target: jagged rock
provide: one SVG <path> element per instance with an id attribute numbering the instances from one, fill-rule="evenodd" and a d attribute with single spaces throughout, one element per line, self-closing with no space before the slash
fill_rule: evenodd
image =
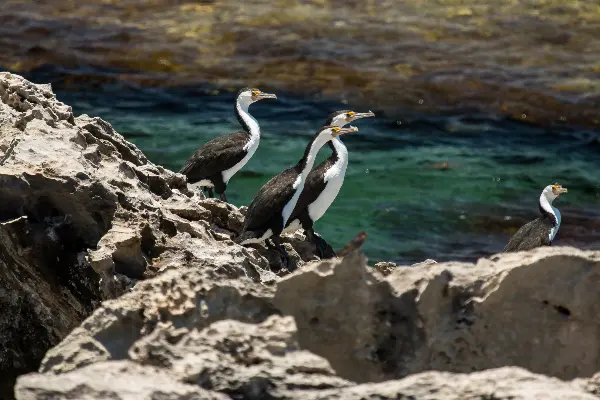
<path id="1" fill-rule="evenodd" d="M 185 332 L 185 329 L 174 330 L 168 325 L 159 327 L 150 335 L 136 343 L 130 351 L 130 357 L 139 363 L 157 365 L 169 371 L 178 381 L 195 384 L 201 387 L 227 394 L 234 398 L 256 399 L 301 397 L 305 393 L 319 389 L 344 387 L 351 383 L 336 376 L 327 361 L 307 351 L 300 350 L 295 339 L 296 327 L 292 318 L 273 316 L 260 324 L 248 324 L 229 320 L 216 322 L 201 331 L 196 329 Z"/>
<path id="2" fill-rule="evenodd" d="M 308 400 L 381 400 L 391 399 L 442 400 L 473 400 L 477 399 L 510 400 L 530 400 L 534 399 L 555 400 L 595 400 L 599 398 L 574 385 L 557 379 L 535 374 L 521 368 L 513 367 L 506 367 L 468 374 L 456 374 L 444 372 L 426 372 L 410 376 L 401 380 L 370 384 L 365 384 L 333 390 L 324 390 L 304 397 Z"/>
<path id="3" fill-rule="evenodd" d="M 63 400 L 95 399 L 100 400 L 110 399 L 117 400 L 228 400 L 228 396 L 202 389 L 197 386 L 185 384 L 176 381 L 169 375 L 157 368 L 149 366 L 144 366 L 128 361 L 118 361 L 114 362 L 103 362 L 91 365 L 70 373 L 49 377 L 38 374 L 31 374 L 20 379 L 15 388 L 16 397 L 22 400 L 46 399 Z"/>
<path id="4" fill-rule="evenodd" d="M 128 142 L 105 121 L 85 115 L 75 118 L 70 107 L 58 101 L 48 85 L 35 85 L 14 74 L 0 73 L 0 198 L 3 205 L 0 216 L 0 307 L 4 311 L 0 323 L 0 395 L 10 389 L 16 375 L 36 369 L 45 352 L 76 327 L 102 300 L 115 298 L 131 290 L 139 281 L 156 275 L 161 269 L 161 255 L 166 252 L 170 260 L 190 257 L 202 260 L 202 266 L 227 276 L 246 276 L 261 282 L 272 282 L 278 278 L 270 270 L 281 270 L 280 261 L 261 246 L 256 250 L 235 245 L 228 237 L 241 227 L 243 216 L 235 207 L 215 200 L 206 200 L 198 192 L 187 187 L 185 177 L 153 164 L 132 144 Z M 302 258 L 291 248 L 294 269 L 303 263 Z M 304 259 L 310 258 L 302 248 Z"/>
<path id="5" fill-rule="evenodd" d="M 386 276 L 390 274 L 398 267 L 395 263 L 391 262 L 379 262 L 373 265 L 374 269 L 376 270 L 383 275 Z"/>
<path id="6" fill-rule="evenodd" d="M 572 248 L 550 247 L 523 253 L 497 255 L 490 260 L 482 258 L 477 264 L 461 263 L 434 263 L 411 268 L 398 268 L 386 277 L 372 271 L 363 256 L 355 252 L 343 259 L 312 263 L 278 282 L 273 304 L 284 314 L 294 316 L 298 325 L 300 346 L 326 358 L 341 377 L 358 382 L 369 382 L 393 379 L 428 370 L 467 372 L 511 365 L 524 367 L 534 372 L 566 379 L 591 376 L 600 369 L 600 344 L 597 333 L 600 329 L 600 291 L 596 290 L 600 277 L 600 252 L 580 251 Z"/>
<path id="7" fill-rule="evenodd" d="M 597 389 L 595 382 L 581 380 L 566 382 L 529 372 L 521 368 L 507 367 L 468 374 L 456 374 L 445 372 L 424 372 L 398 380 L 358 385 L 335 376 L 327 361 L 307 351 L 299 349 L 296 339 L 296 328 L 292 318 L 272 316 L 260 324 L 250 324 L 229 320 L 215 322 L 202 329 L 178 327 L 171 322 L 158 323 L 152 333 L 136 342 L 127 353 L 131 360 L 103 361 L 61 374 L 31 374 L 20 377 L 15 388 L 17 400 L 51 399 L 163 399 L 218 399 L 222 398 L 324 400 L 398 399 L 441 400 L 485 399 L 526 400 L 530 399 L 583 400 L 598 399 L 593 394 Z"/>
<path id="8" fill-rule="evenodd" d="M 167 252 L 168 256 L 161 260 L 162 273 L 155 278 L 138 282 L 132 291 L 115 300 L 105 301 L 81 326 L 76 328 L 57 346 L 48 351 L 40 366 L 40 372 L 64 373 L 96 362 L 125 359 L 130 349 L 136 342 L 146 340 L 151 335 L 156 335 L 157 326 L 168 326 L 174 331 L 180 330 L 201 329 L 216 321 L 227 319 L 257 323 L 264 321 L 269 316 L 279 312 L 270 304 L 273 288 L 255 283 L 251 279 L 234 276 L 230 279 L 218 268 L 214 268 L 210 259 L 206 260 L 185 254 L 186 259 L 180 259 L 181 252 Z"/>
<path id="9" fill-rule="evenodd" d="M 313 391 L 347 386 L 351 383 L 336 376 L 327 361 L 309 352 L 299 349 L 295 339 L 296 327 L 292 317 L 271 316 L 260 324 L 251 324 L 230 320 L 225 320 L 207 324 L 171 319 L 156 322 L 151 332 L 135 341 L 128 352 L 120 352 L 119 358 L 130 358 L 126 361 L 100 361 L 88 366 L 71 364 L 80 368 L 60 371 L 58 375 L 31 374 L 20 378 L 15 389 L 16 399 L 39 399 L 43 398 L 68 399 L 84 394 L 90 399 L 105 399 L 108 392 L 117 399 L 134 398 L 138 399 L 147 398 L 160 392 L 172 396 L 194 395 L 211 393 L 212 398 L 218 398 L 214 391 L 236 398 L 255 399 L 273 398 L 303 398 Z M 207 313 L 211 307 L 209 303 L 203 310 Z M 132 383 L 127 384 L 129 375 Z"/>
<path id="10" fill-rule="evenodd" d="M 260 246 L 241 247 L 230 239 L 240 231 L 245 210 L 205 197 L 186 186 L 185 177 L 151 163 L 100 118 L 74 117 L 69 106 L 58 102 L 48 86 L 34 85 L 15 75 L 0 74 L 0 277 L 0 396 L 9 397 L 16 375 L 39 368 L 39 373 L 21 377 L 15 393 L 19 399 L 76 398 L 319 398 L 503 398 L 588 398 L 599 392 L 597 376 L 586 380 L 600 369 L 600 291 L 600 253 L 555 247 L 494 256 L 474 264 L 425 262 L 404 268 L 391 263 L 370 267 L 359 250 L 367 235 L 359 233 L 339 258 L 319 261 L 313 245 L 299 232 L 283 237 L 292 262 L 288 269 L 281 267 L 279 253 Z M 569 384 L 511 367 L 471 374 L 475 371 L 512 365 L 564 379 L 581 378 Z M 455 375 L 427 370 L 465 373 Z"/>

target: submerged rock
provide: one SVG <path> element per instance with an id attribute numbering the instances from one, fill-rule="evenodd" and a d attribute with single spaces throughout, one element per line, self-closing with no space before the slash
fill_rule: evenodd
<path id="1" fill-rule="evenodd" d="M 4 202 L 0 214 L 0 363 L 0 396 L 11 397 L 14 380 L 20 375 L 13 393 L 19 399 L 226 399 L 384 399 L 391 398 L 440 399 L 488 398 L 501 399 L 592 399 L 600 392 L 596 374 L 600 367 L 600 291 L 600 253 L 558 246 L 500 255 L 470 263 L 437 263 L 431 260 L 404 268 L 389 262 L 370 267 L 359 248 L 366 236 L 360 233 L 336 258 L 320 261 L 300 231 L 283 239 L 293 261 L 291 270 L 281 269 L 278 253 L 259 246 L 248 248 L 237 245 L 229 238 L 240 230 L 245 209 L 201 196 L 187 187 L 184 177 L 153 164 L 101 119 L 84 116 L 74 118 L 69 107 L 57 101 L 48 86 L 34 85 L 14 75 L 0 73 L 0 199 Z"/>

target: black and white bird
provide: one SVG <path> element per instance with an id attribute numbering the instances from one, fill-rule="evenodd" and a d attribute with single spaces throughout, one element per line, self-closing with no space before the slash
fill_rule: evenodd
<path id="1" fill-rule="evenodd" d="M 262 99 L 277 99 L 276 95 L 263 92 L 255 88 L 243 88 L 237 92 L 235 111 L 238 120 L 244 131 L 238 131 L 228 135 L 218 137 L 204 144 L 191 155 L 179 172 L 185 175 L 189 183 L 208 188 L 209 197 L 213 197 L 213 187 L 222 201 L 227 201 L 225 191 L 229 181 L 250 159 L 257 149 L 260 141 L 260 128 L 258 122 L 248 111 L 250 105 Z"/>
<path id="2" fill-rule="evenodd" d="M 287 223 L 283 233 L 292 232 L 301 228 L 305 229 L 306 239 L 314 243 L 316 238 L 313 228 L 313 224 L 324 215 L 335 199 L 343 184 L 348 164 L 348 151 L 339 136 L 327 143 L 332 149 L 332 155 L 316 167 L 310 172 L 304 185 L 304 189 Z M 373 112 L 362 113 L 346 110 L 331 113 L 325 125 L 343 127 L 347 124 L 358 119 L 375 116 Z M 323 251 L 317 243 L 317 248 L 322 256 Z"/>
<path id="3" fill-rule="evenodd" d="M 527 250 L 542 246 L 550 246 L 555 238 L 561 223 L 561 215 L 558 209 L 552 206 L 553 201 L 563 193 L 567 193 L 567 188 L 563 188 L 560 184 L 556 184 L 545 187 L 539 198 L 539 209 L 542 216 L 522 226 L 511 238 L 503 251 L 508 252 Z"/>
<path id="4" fill-rule="evenodd" d="M 244 245 L 261 242 L 266 240 L 267 246 L 272 247 L 267 239 L 271 238 L 276 247 L 284 258 L 284 265 L 287 265 L 287 253 L 280 242 L 280 236 L 304 188 L 305 180 L 313 166 L 317 153 L 326 143 L 343 134 L 358 131 L 357 127 L 342 128 L 335 126 L 326 126 L 319 129 L 307 145 L 303 156 L 296 165 L 285 170 L 271 179 L 260 189 L 248 208 L 241 233 L 235 240 L 238 243 Z"/>

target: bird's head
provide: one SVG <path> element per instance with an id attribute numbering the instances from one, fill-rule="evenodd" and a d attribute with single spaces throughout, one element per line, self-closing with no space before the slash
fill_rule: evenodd
<path id="1" fill-rule="evenodd" d="M 376 115 L 370 111 L 366 113 L 357 113 L 353 111 L 347 110 L 340 110 L 342 111 L 337 111 L 329 115 L 325 125 L 328 126 L 335 126 L 342 127 L 351 122 L 361 118 L 372 117 Z"/>
<path id="2" fill-rule="evenodd" d="M 546 186 L 542 193 L 550 202 L 557 198 L 560 194 L 566 193 L 568 192 L 567 188 L 563 188 L 560 184 L 556 183 L 555 184 Z"/>
<path id="3" fill-rule="evenodd" d="M 357 132 L 359 128 L 352 126 L 351 126 L 347 128 L 343 128 L 336 126 L 329 126 L 322 130 L 319 136 L 326 138 L 329 140 L 344 134 L 352 132 Z"/>
<path id="4" fill-rule="evenodd" d="M 238 91 L 237 100 L 239 104 L 245 105 L 249 105 L 257 101 L 264 99 L 277 99 L 277 96 L 274 94 L 262 92 L 260 89 L 254 88 L 244 88 Z"/>

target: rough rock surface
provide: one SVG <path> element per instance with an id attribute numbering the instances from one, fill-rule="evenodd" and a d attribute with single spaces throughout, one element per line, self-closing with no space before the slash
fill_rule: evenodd
<path id="1" fill-rule="evenodd" d="M 398 268 L 386 277 L 366 268 L 366 260 L 356 253 L 341 260 L 328 260 L 305 266 L 300 272 L 285 277 L 278 283 L 273 304 L 285 314 L 294 316 L 298 325 L 300 346 L 326 358 L 341 377 L 358 382 L 370 382 L 397 378 L 428 370 L 467 372 L 511 365 L 521 366 L 534 372 L 566 379 L 591 376 L 600 370 L 600 292 L 597 287 L 600 280 L 600 252 L 581 251 L 570 248 L 553 247 L 537 249 L 526 253 L 506 254 L 480 260 L 477 264 L 461 263 L 432 263 L 410 268 Z"/>
<path id="2" fill-rule="evenodd" d="M 139 280 L 156 275 L 162 267 L 156 260 L 163 254 L 182 263 L 194 258 L 201 259 L 204 266 L 228 277 L 246 276 L 256 281 L 271 282 L 278 278 L 270 270 L 282 273 L 277 254 L 259 246 L 255 249 L 238 246 L 229 240 L 229 234 L 241 228 L 243 216 L 235 207 L 216 200 L 207 200 L 188 188 L 184 177 L 153 164 L 132 144 L 128 142 L 105 121 L 85 115 L 75 118 L 70 107 L 58 101 L 48 85 L 35 85 L 14 74 L 0 73 L 0 200 L 3 206 L 0 210 L 0 309 L 4 311 L 0 323 L 0 394 L 10 391 L 17 375 L 37 368 L 45 352 L 70 332 L 103 300 L 117 297 L 131 288 Z M 299 239 L 287 238 L 286 243 L 295 267 L 315 257 L 299 235 Z M 300 254 L 293 249 L 296 243 Z"/>
<path id="3" fill-rule="evenodd" d="M 597 400 L 598 398 L 577 385 L 541 375 L 534 374 L 524 369 L 516 367 L 505 367 L 468 374 L 461 374 L 433 372 L 427 372 L 416 374 L 400 380 L 379 383 L 358 385 L 334 390 L 326 390 L 304 397 L 308 400 L 383 400 L 389 399 L 448 400 L 555 400 Z M 595 390 L 598 386 L 589 386 L 588 390 Z"/>
<path id="4" fill-rule="evenodd" d="M 228 236 L 239 230 L 245 209 L 202 197 L 187 187 L 184 177 L 150 163 L 141 152 L 99 118 L 74 117 L 69 107 L 57 101 L 47 86 L 34 85 L 15 75 L 0 74 L 0 234 L 0 386 L 0 397 L 9 397 L 15 377 L 20 374 L 14 392 L 17 399 L 194 399 L 198 398 L 275 399 L 585 399 L 598 398 L 600 361 L 600 253 L 556 247 L 490 257 L 475 264 L 425 262 L 406 267 L 384 262 L 370 268 L 360 250 L 350 250 L 341 258 L 319 261 L 300 231 L 284 239 L 292 261 L 291 272 L 280 268 L 278 253 L 235 245 Z"/>
<path id="5" fill-rule="evenodd" d="M 536 374 L 517 367 L 507 367 L 469 374 L 458 374 L 439 372 L 426 372 L 409 376 L 404 379 L 358 385 L 338 377 L 325 359 L 298 347 L 296 327 L 292 317 L 271 316 L 261 324 L 250 324 L 229 320 L 215 322 L 202 329 L 176 328 L 171 322 L 158 324 L 154 332 L 132 346 L 127 356 L 132 360 L 102 361 L 60 374 L 31 374 L 20 377 L 14 391 L 19 400 L 48 399 L 194 399 L 295 399 L 302 400 L 349 399 L 415 399 L 424 400 L 505 399 L 590 400 L 599 398 L 594 395 L 600 388 L 594 380 L 569 382 Z"/>

